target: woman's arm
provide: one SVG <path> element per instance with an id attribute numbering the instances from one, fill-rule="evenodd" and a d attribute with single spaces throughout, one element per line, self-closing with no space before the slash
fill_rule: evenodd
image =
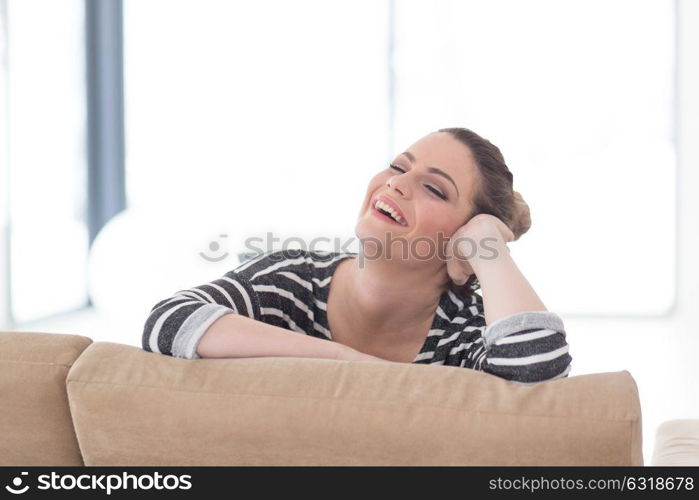
<path id="1" fill-rule="evenodd" d="M 459 257 L 450 261 L 449 273 L 460 285 L 470 273 L 476 273 L 483 297 L 478 303 L 481 313 L 474 316 L 468 324 L 482 329 L 480 342 L 472 341 L 467 343 L 475 349 L 466 355 L 464 365 L 510 380 L 526 383 L 533 383 L 565 377 L 570 372 L 572 359 L 570 355 L 563 323 L 559 315 L 548 311 L 536 293 L 516 265 L 510 254 L 507 242 L 513 240 L 513 233 L 502 221 L 490 215 L 484 214 L 475 217 L 456 234 L 455 243 L 459 255 L 466 255 L 464 243 L 459 243 L 459 238 L 467 238 L 477 243 L 478 251 L 466 259 Z"/>
<path id="2" fill-rule="evenodd" d="M 199 340 L 196 351 L 201 358 L 283 357 L 300 357 L 345 360 L 365 360 L 386 361 L 358 351 L 344 344 L 299 333 L 237 314 L 225 314 L 212 323 Z"/>
<path id="3" fill-rule="evenodd" d="M 508 226 L 496 217 L 489 214 L 478 214 L 472 218 L 452 235 L 447 251 L 447 271 L 451 279 L 460 285 L 464 283 L 468 276 L 475 273 L 482 290 L 486 321 L 490 324 L 509 316 L 526 311 L 546 311 L 547 309 L 511 257 L 507 242 L 514 241 L 514 235 Z"/>
<path id="4" fill-rule="evenodd" d="M 486 323 L 490 325 L 503 318 L 525 311 L 548 311 L 526 278 L 519 269 L 511 256 L 509 249 L 503 240 L 499 240 L 495 243 L 488 246 L 494 250 L 496 256 L 491 259 L 480 258 L 470 259 L 469 261 L 478 278 L 482 294 Z"/>
<path id="5" fill-rule="evenodd" d="M 484 351 L 475 364 L 476 368 L 510 380 L 527 383 L 533 383 L 565 377 L 570 372 L 572 359 L 570 355 L 563 323 L 558 315 L 548 311 L 527 280 L 515 264 L 505 243 L 496 243 L 497 257 L 491 260 L 477 260 L 471 264 L 478 277 L 483 298 L 483 311 L 487 326 L 483 332 Z"/>
<path id="6" fill-rule="evenodd" d="M 142 337 L 143 350 L 187 359 L 279 356 L 324 358 L 346 360 L 380 360 L 375 357 L 336 342 L 304 333 L 311 328 L 312 314 L 297 314 L 290 302 L 282 299 L 280 293 L 268 293 L 269 288 L 297 295 L 298 299 L 310 303 L 314 296 L 304 288 L 296 290 L 287 287 L 293 282 L 284 277 L 277 279 L 275 273 L 264 271 L 277 269 L 280 262 L 294 263 L 297 255 L 286 255 L 282 250 L 265 253 L 212 281 L 180 291 L 154 305 L 145 321 Z M 301 265 L 295 268 L 309 283 L 311 278 Z M 270 311 L 281 311 L 291 321 L 282 321 L 278 315 L 266 314 Z"/>

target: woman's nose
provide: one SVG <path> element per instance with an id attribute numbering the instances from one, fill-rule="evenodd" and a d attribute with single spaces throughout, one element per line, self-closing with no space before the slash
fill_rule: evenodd
<path id="1" fill-rule="evenodd" d="M 397 176 L 393 176 L 388 179 L 387 185 L 390 189 L 394 189 L 404 196 L 408 194 L 409 190 L 407 184 L 401 179 Z"/>

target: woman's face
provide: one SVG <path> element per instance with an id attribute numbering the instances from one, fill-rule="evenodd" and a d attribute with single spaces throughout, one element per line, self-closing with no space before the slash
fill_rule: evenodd
<path id="1" fill-rule="evenodd" d="M 404 255 L 404 247 L 410 247 L 410 258 L 414 259 L 418 255 L 429 260 L 436 256 L 435 249 L 444 250 L 446 239 L 464 224 L 472 209 L 472 196 L 478 173 L 476 165 L 468 148 L 448 133 L 440 132 L 427 135 L 393 158 L 391 166 L 387 166 L 373 177 L 368 186 L 355 229 L 355 233 L 360 240 L 369 238 L 385 242 L 390 235 L 392 254 Z M 375 208 L 376 198 L 384 198 L 388 204 L 393 203 L 402 215 L 402 224 L 396 223 L 380 215 Z M 396 240 L 404 241 L 397 245 Z"/>

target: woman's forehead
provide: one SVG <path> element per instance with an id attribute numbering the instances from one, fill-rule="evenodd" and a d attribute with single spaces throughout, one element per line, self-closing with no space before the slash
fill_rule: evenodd
<path id="1" fill-rule="evenodd" d="M 406 149 L 407 153 L 412 155 L 418 165 L 438 168 L 450 174 L 456 181 L 469 182 L 475 171 L 475 165 L 473 157 L 468 147 L 450 134 L 442 132 L 427 135 L 414 143 Z"/>

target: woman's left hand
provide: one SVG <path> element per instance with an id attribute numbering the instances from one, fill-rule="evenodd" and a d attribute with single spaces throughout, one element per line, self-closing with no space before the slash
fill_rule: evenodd
<path id="1" fill-rule="evenodd" d="M 471 275 L 475 273 L 471 263 L 474 259 L 478 259 L 484 249 L 492 252 L 493 247 L 483 245 L 484 241 L 496 242 L 497 246 L 508 250 L 506 243 L 514 241 L 514 234 L 507 225 L 498 218 L 489 214 L 477 214 L 451 236 L 446 250 L 447 264 L 447 271 L 451 279 L 458 285 L 463 285 Z"/>

